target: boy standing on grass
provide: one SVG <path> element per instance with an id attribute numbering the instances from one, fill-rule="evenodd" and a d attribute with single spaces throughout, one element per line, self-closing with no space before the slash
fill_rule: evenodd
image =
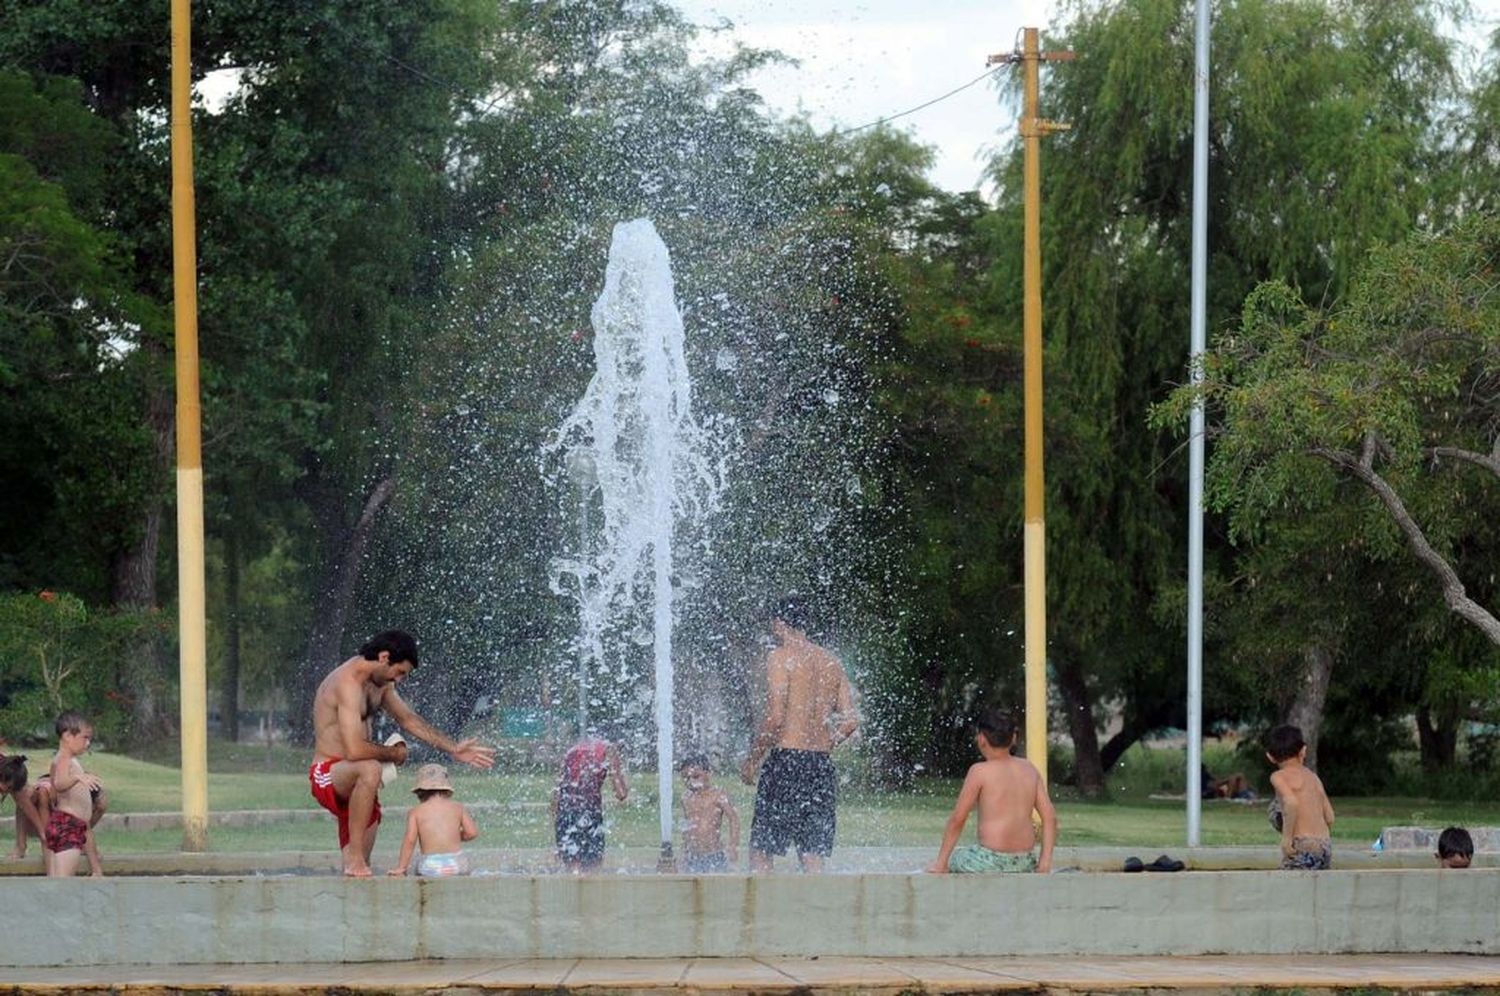
<path id="1" fill-rule="evenodd" d="M 89 849 L 90 824 L 94 809 L 93 794 L 101 790 L 100 780 L 84 771 L 79 758 L 91 745 L 93 729 L 87 719 L 77 712 L 67 711 L 58 716 L 55 726 L 59 739 L 59 747 L 51 765 L 50 774 L 52 802 L 44 836 L 48 875 L 54 877 L 71 877 L 76 874 L 79 861 L 85 849 Z M 92 850 L 89 859 L 93 877 L 102 876 L 102 868 Z"/>
<path id="2" fill-rule="evenodd" d="M 443 877 L 469 874 L 468 860 L 461 850 L 461 844 L 479 836 L 477 826 L 465 807 L 452 798 L 453 790 L 447 771 L 442 765 L 433 763 L 419 768 L 416 786 L 412 789 L 420 802 L 410 810 L 397 864 L 388 874 L 395 876 L 407 875 L 416 848 L 420 846 L 422 857 L 417 867 L 417 874 L 424 877 Z"/>
<path id="3" fill-rule="evenodd" d="M 684 813 L 683 836 L 683 871 L 688 874 L 727 872 L 737 860 L 740 832 L 740 821 L 737 811 L 725 791 L 711 784 L 711 769 L 707 758 L 700 754 L 693 754 L 683 759 L 679 767 L 687 790 L 682 799 Z M 727 850 L 722 840 L 723 823 L 729 823 L 729 840 Z"/>
<path id="4" fill-rule="evenodd" d="M 988 707 L 980 715 L 975 724 L 977 747 L 984 759 L 970 767 L 946 826 L 938 857 L 928 871 L 932 873 L 961 872 L 1050 872 L 1057 833 L 1056 813 L 1037 769 L 1027 760 L 1011 754 L 1018 732 L 1014 716 L 996 707 Z M 955 848 L 971 810 L 978 807 L 978 844 Z M 1041 816 L 1043 830 L 1040 859 L 1035 852 L 1035 830 L 1032 823 L 1033 810 Z"/>
<path id="5" fill-rule="evenodd" d="M 1280 810 L 1282 870 L 1325 870 L 1331 867 L 1331 827 L 1334 822 L 1334 812 L 1320 779 L 1305 763 L 1307 748 L 1300 728 L 1285 724 L 1270 731 L 1266 739 L 1266 756 L 1277 768 L 1270 778 Z"/>

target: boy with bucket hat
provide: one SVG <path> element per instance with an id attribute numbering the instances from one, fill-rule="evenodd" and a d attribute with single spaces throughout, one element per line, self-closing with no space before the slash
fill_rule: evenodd
<path id="1" fill-rule="evenodd" d="M 453 788 L 443 765 L 432 763 L 420 767 L 413 791 L 420 802 L 410 810 L 397 864 L 388 874 L 395 876 L 407 875 L 418 846 L 423 854 L 417 866 L 417 874 L 426 877 L 440 877 L 469 874 L 469 865 L 460 844 L 478 837 L 477 826 L 464 806 L 453 799 Z"/>

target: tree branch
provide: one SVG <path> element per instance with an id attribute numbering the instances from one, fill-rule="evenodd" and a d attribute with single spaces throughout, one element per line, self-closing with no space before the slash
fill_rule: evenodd
<path id="1" fill-rule="evenodd" d="M 1429 542 L 1395 490 L 1363 458 L 1347 452 L 1318 447 L 1311 450 L 1313 454 L 1350 473 L 1373 491 L 1400 528 L 1416 558 L 1437 576 L 1446 602 L 1452 611 L 1481 630 L 1493 643 L 1500 646 L 1500 620 L 1483 607 L 1468 597 L 1464 586 L 1454 569 Z M 1367 452 L 1371 444 L 1367 434 L 1365 445 Z"/>
<path id="2" fill-rule="evenodd" d="M 1500 437 L 1497 437 L 1495 448 L 1490 455 L 1454 447 L 1440 446 L 1430 447 L 1425 451 L 1431 456 L 1437 458 L 1445 457 L 1469 462 L 1487 469 L 1500 478 Z"/>

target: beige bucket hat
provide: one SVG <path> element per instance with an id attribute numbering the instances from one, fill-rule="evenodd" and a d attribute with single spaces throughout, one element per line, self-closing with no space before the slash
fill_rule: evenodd
<path id="1" fill-rule="evenodd" d="M 421 767 L 418 772 L 416 784 L 413 788 L 413 792 L 422 790 L 453 791 L 447 770 L 442 764 L 430 763 Z"/>

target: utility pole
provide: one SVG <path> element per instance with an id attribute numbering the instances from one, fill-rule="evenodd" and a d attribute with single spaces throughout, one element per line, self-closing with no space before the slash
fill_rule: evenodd
<path id="1" fill-rule="evenodd" d="M 206 633 L 203 481 L 201 447 L 201 415 L 197 315 L 195 204 L 193 181 L 191 104 L 190 0 L 171 0 L 171 133 L 174 314 L 175 334 L 177 484 L 178 519 L 181 767 L 184 852 L 207 851 L 207 762 Z"/>
<path id="2" fill-rule="evenodd" d="M 1025 28 L 1022 51 L 990 56 L 987 65 L 1022 62 L 1024 77 L 1024 103 L 1019 129 L 1024 141 L 1024 439 L 1025 454 L 1024 555 L 1025 622 L 1026 754 L 1046 781 L 1047 773 L 1046 593 L 1043 449 L 1043 362 L 1040 231 L 1040 140 L 1043 135 L 1067 129 L 1070 125 L 1043 120 L 1039 115 L 1039 69 L 1042 62 L 1072 61 L 1072 51 L 1041 52 L 1038 28 Z"/>

